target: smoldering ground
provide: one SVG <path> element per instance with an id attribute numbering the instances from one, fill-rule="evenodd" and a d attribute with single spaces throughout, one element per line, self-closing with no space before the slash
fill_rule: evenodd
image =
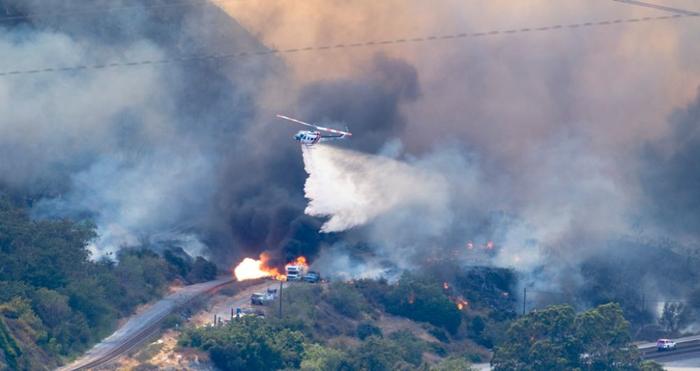
<path id="1" fill-rule="evenodd" d="M 102 238 L 95 245 L 96 253 L 146 241 L 185 244 L 195 250 L 204 248 L 221 263 L 270 249 L 281 262 L 300 253 L 312 256 L 340 239 L 368 246 L 375 257 L 403 267 L 420 266 L 420 256 L 439 254 L 445 248 L 492 240 L 498 247 L 488 262 L 517 269 L 542 290 L 568 291 L 590 279 L 581 267 L 588 261 L 604 262 L 611 249 L 630 251 L 614 241 L 656 227 L 653 236 L 673 238 L 674 217 L 694 220 L 692 202 L 671 200 L 674 190 L 692 188 L 682 175 L 692 156 L 691 143 L 663 153 L 659 146 L 674 148 L 674 130 L 668 113 L 693 101 L 700 74 L 700 51 L 688 46 L 697 32 L 697 23 L 673 21 L 478 38 L 466 41 L 417 44 L 232 60 L 225 63 L 203 62 L 11 77 L 0 80 L 0 179 L 7 192 L 31 194 L 36 216 L 86 217 L 96 221 Z M 251 1 L 156 9 L 141 1 L 108 2 L 108 6 L 135 5 L 126 11 L 70 17 L 35 17 L 3 23 L 0 41 L 2 70 L 138 60 L 156 60 L 191 55 L 343 43 L 485 30 L 657 15 L 658 11 L 608 3 L 593 7 L 587 1 L 573 1 L 564 8 L 542 1 L 503 1 L 482 2 L 447 1 L 435 4 L 418 1 L 357 2 L 309 1 L 302 4 Z M 355 135 L 336 152 L 349 155 L 331 164 L 347 174 L 349 168 L 377 175 L 386 164 L 399 171 L 395 178 L 418 184 L 395 194 L 384 184 L 368 189 L 382 191 L 367 205 L 377 205 L 394 196 L 396 202 L 378 211 L 326 205 L 316 199 L 308 206 L 303 192 L 306 176 L 298 146 L 290 138 L 295 129 L 272 119 L 279 111 L 308 120 L 349 126 Z M 102 6 L 88 1 L 55 2 L 3 0 L 0 4 L 12 15 L 66 12 L 65 6 Z M 356 218 L 351 229 L 340 234 L 319 234 L 320 228 L 348 208 Z M 319 207 L 329 220 L 304 215 L 306 207 Z M 627 268 L 630 272 L 648 270 L 648 259 Z M 665 189 L 663 179 L 671 177 L 677 186 Z M 654 276 L 641 283 L 654 289 Z M 352 166 L 352 159 L 366 159 L 362 166 Z M 698 238 L 687 227 L 689 244 Z M 687 191 L 684 200 L 694 200 L 694 192 Z M 685 212 L 674 214 L 672 204 Z"/>

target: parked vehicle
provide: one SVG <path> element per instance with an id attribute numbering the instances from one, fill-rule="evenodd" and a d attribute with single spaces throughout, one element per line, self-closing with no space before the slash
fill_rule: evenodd
<path id="1" fill-rule="evenodd" d="M 286 271 L 287 281 L 298 281 L 302 280 L 306 272 L 307 267 L 304 265 L 287 265 L 286 267 Z"/>
<path id="2" fill-rule="evenodd" d="M 670 339 L 659 339 L 656 344 L 657 346 L 657 350 L 660 351 L 671 351 L 676 349 L 676 342 Z"/>
<path id="3" fill-rule="evenodd" d="M 254 305 L 265 305 L 270 303 L 275 300 L 276 295 L 268 292 L 264 292 L 266 293 L 253 293 L 251 296 L 251 304 Z"/>
<path id="4" fill-rule="evenodd" d="M 320 281 L 321 279 L 320 275 L 318 272 L 310 271 L 304 275 L 303 279 L 305 282 L 312 283 L 316 283 Z"/>
<path id="5" fill-rule="evenodd" d="M 264 317 L 264 312 L 259 309 L 246 308 L 242 308 L 238 307 L 236 309 L 235 317 L 233 318 L 240 318 L 249 316 L 258 317 Z"/>

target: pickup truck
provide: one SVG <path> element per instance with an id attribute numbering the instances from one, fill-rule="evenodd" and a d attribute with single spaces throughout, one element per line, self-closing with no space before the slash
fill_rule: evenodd
<path id="1" fill-rule="evenodd" d="M 269 289 L 263 293 L 253 293 L 251 296 L 251 305 L 265 305 L 270 303 L 274 301 L 277 295 L 277 289 Z"/>

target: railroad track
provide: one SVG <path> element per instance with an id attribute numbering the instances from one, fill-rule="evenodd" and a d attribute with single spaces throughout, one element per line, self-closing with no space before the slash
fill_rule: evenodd
<path id="1" fill-rule="evenodd" d="M 154 335 L 160 330 L 162 321 L 175 310 L 180 309 L 190 304 L 193 300 L 202 296 L 210 294 L 225 286 L 236 281 L 231 278 L 217 281 L 210 287 L 205 286 L 203 290 L 190 293 L 189 297 L 185 297 L 184 301 L 178 302 L 178 295 L 185 295 L 189 292 L 175 294 L 164 299 L 171 300 L 173 305 L 154 315 L 150 318 L 146 318 L 147 324 L 130 334 L 124 335 L 124 339 L 120 339 L 117 345 L 109 345 L 109 337 L 103 343 L 97 344 L 110 348 L 96 356 L 86 355 L 83 360 L 79 360 L 69 365 L 60 368 L 56 371 L 68 371 L 89 370 L 106 364 L 112 361 L 116 358 L 128 352 Z M 119 333 L 120 329 L 115 334 Z"/>

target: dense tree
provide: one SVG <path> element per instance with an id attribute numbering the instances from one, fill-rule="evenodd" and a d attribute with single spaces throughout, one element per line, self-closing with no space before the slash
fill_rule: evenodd
<path id="1" fill-rule="evenodd" d="M 492 364 L 495 370 L 546 370 L 561 369 L 606 370 L 610 369 L 625 370 L 641 370 L 641 359 L 629 336 L 629 323 L 624 319 L 620 306 L 616 304 L 605 304 L 577 315 L 571 306 L 565 305 L 553 306 L 527 314 L 513 322 L 507 333 L 506 341 L 496 348 Z"/>
<path id="2" fill-rule="evenodd" d="M 119 317 L 130 314 L 136 306 L 153 299 L 164 293 L 173 269 L 161 256 L 146 249 L 123 250 L 117 255 L 118 262 L 108 260 L 92 261 L 87 246 L 96 237 L 94 225 L 88 222 L 75 222 L 68 220 L 33 220 L 20 208 L 0 197 L 0 292 L 0 325 L 0 369 L 43 369 L 57 366 L 59 357 L 72 355 L 82 351 L 113 329 Z M 211 263 L 198 259 L 194 261 L 198 280 L 212 276 Z"/>
<path id="3" fill-rule="evenodd" d="M 192 283 L 196 283 L 209 281 L 215 279 L 217 275 L 218 271 L 216 265 L 200 256 L 195 259 L 192 265 L 192 267 L 189 273 L 186 277 Z"/>
<path id="4" fill-rule="evenodd" d="M 674 303 L 666 302 L 664 306 L 661 316 L 659 319 L 659 323 L 668 333 L 675 334 L 684 326 L 688 325 L 691 319 L 690 308 L 683 303 Z"/>
<path id="5" fill-rule="evenodd" d="M 275 370 L 285 368 L 299 368 L 303 351 L 303 336 L 300 332 L 276 328 L 270 325 L 260 318 L 245 317 L 219 327 L 190 329 L 183 334 L 179 341 L 180 345 L 200 348 L 209 352 L 212 360 L 216 366 L 223 370 Z"/>
<path id="6" fill-rule="evenodd" d="M 329 370 L 342 371 L 351 371 L 352 367 L 346 353 L 340 350 L 315 344 L 306 344 L 304 347 L 304 357 L 299 368 L 303 371 L 325 371 Z"/>
<path id="7" fill-rule="evenodd" d="M 404 273 L 396 285 L 389 286 L 385 294 L 383 303 L 387 312 L 423 322 L 427 322 L 446 329 L 454 334 L 462 321 L 462 314 L 456 306 L 445 294 L 441 284 L 430 278 L 417 276 L 409 273 Z"/>
<path id="8" fill-rule="evenodd" d="M 469 362 L 463 358 L 459 357 L 451 357 L 444 360 L 433 367 L 430 368 L 430 371 L 467 371 L 474 370 L 469 366 L 471 366 Z"/>
<path id="9" fill-rule="evenodd" d="M 370 337 L 351 352 L 350 360 L 352 360 L 353 368 L 357 370 L 385 371 L 392 370 L 393 366 L 402 360 L 400 347 L 395 343 L 387 339 L 376 337 Z"/>
<path id="10" fill-rule="evenodd" d="M 363 322 L 357 325 L 356 334 L 359 339 L 364 340 L 371 336 L 383 337 L 382 330 L 378 327 L 374 325 L 370 322 Z"/>

